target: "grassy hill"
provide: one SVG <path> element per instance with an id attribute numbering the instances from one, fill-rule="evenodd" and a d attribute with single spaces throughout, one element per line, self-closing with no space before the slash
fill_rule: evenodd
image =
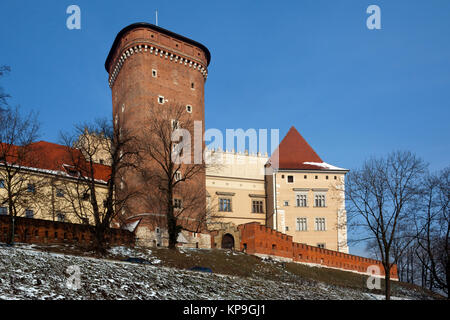
<path id="1" fill-rule="evenodd" d="M 106 257 L 98 257 L 93 253 L 66 246 L 38 246 L 23 245 L 15 247 L 0 246 L 0 299 L 322 299 L 382 299 L 382 292 L 371 291 L 366 288 L 366 276 L 342 271 L 271 260 L 236 252 L 217 250 L 185 249 L 174 251 L 166 249 L 132 249 L 121 247 L 112 248 Z M 397 299 L 435 299 L 440 297 L 418 287 L 409 284 L 393 282 L 393 296 Z M 69 289 L 66 284 L 68 277 L 67 268 L 73 265 L 80 267 L 81 285 L 78 290 Z M 150 265 L 122 262 L 126 257 L 139 257 L 149 261 Z M 186 270 L 195 266 L 210 267 L 214 273 L 195 272 Z"/>

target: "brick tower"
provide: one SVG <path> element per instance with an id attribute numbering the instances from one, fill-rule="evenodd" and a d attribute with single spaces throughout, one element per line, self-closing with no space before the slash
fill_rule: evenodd
<path id="1" fill-rule="evenodd" d="M 145 139 L 140 122 L 145 115 L 149 108 L 169 108 L 175 104 L 183 107 L 190 121 L 201 121 L 202 127 L 202 138 L 204 131 L 204 86 L 207 76 L 207 70 L 210 60 L 210 52 L 205 46 L 195 41 L 152 24 L 146 23 L 136 23 L 126 27 L 119 32 L 114 41 L 105 63 L 105 68 L 109 75 L 109 85 L 112 91 L 114 125 L 131 130 L 140 139 Z M 157 214 L 157 209 L 142 201 L 133 201 L 127 207 L 125 215 L 129 217 L 140 215 Z M 124 174 L 122 180 L 128 186 L 139 188 L 135 175 L 130 174 Z M 204 171 L 197 180 L 206 193 Z M 144 192 L 152 192 L 152 190 L 140 190 Z M 194 138 L 194 131 L 190 134 Z"/>

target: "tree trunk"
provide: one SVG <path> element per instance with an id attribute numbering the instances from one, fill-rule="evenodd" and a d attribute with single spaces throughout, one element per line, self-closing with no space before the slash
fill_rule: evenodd
<path id="1" fill-rule="evenodd" d="M 386 300 L 390 300 L 391 296 L 391 289 L 390 272 L 390 267 L 386 268 L 385 266 L 385 298 Z"/>
<path id="2" fill-rule="evenodd" d="M 9 233 L 7 239 L 7 243 L 8 245 L 12 245 L 14 244 L 15 224 L 15 219 L 13 214 L 10 214 L 10 224 Z"/>
<path id="3" fill-rule="evenodd" d="M 169 249 L 175 249 L 176 247 L 178 235 L 178 231 L 177 222 L 175 217 L 173 217 L 173 214 L 169 214 L 167 218 L 168 220 L 168 224 L 169 244 Z"/>
<path id="4" fill-rule="evenodd" d="M 107 245 L 106 246 L 105 231 L 106 231 L 103 225 L 100 225 L 95 227 L 95 231 L 94 238 L 95 236 L 94 245 L 94 249 L 97 253 L 102 254 L 102 255 L 106 253 L 106 249 Z"/>

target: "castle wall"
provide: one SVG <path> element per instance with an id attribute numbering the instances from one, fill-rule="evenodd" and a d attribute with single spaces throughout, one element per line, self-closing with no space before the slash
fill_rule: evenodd
<path id="1" fill-rule="evenodd" d="M 94 240 L 94 236 L 95 228 L 92 226 L 62 222 L 58 222 L 45 220 L 19 217 L 15 217 L 15 242 L 38 244 L 73 244 L 83 246 L 89 246 Z M 111 245 L 121 245 L 134 246 L 134 233 L 121 229 L 109 229 L 106 236 L 107 242 Z M 0 216 L 0 242 L 7 242 L 11 234 L 11 229 L 10 216 Z"/>
<path id="2" fill-rule="evenodd" d="M 366 273 L 368 267 L 374 265 L 380 268 L 381 276 L 385 276 L 381 262 L 377 260 L 357 256 L 332 250 L 323 249 L 305 244 L 294 242 L 292 237 L 269 228 L 258 223 L 254 222 L 238 226 L 241 233 L 241 239 L 240 250 L 244 251 L 249 254 L 264 255 L 285 259 L 289 261 L 316 265 L 361 273 Z M 398 279 L 396 264 L 391 270 L 391 279 Z"/>

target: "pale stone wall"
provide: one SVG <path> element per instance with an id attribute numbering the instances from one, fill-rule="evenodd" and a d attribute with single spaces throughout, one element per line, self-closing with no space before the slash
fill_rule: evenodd
<path id="1" fill-rule="evenodd" d="M 16 201 L 17 216 L 25 217 L 27 209 L 33 211 L 33 218 L 40 219 L 58 221 L 58 213 L 64 214 L 64 222 L 80 223 L 84 223 L 81 217 L 87 218 L 90 224 L 94 223 L 92 212 L 92 207 L 89 199 L 84 200 L 80 199 L 87 189 L 87 186 L 77 180 L 51 174 L 44 170 L 22 170 L 24 171 L 16 176 L 11 184 L 16 189 L 21 189 L 20 196 Z M 101 213 L 104 209 L 103 202 L 106 198 L 107 194 L 107 185 L 99 182 L 96 186 L 96 198 Z M 4 203 L 0 207 L 5 207 L 9 211 L 7 200 L 7 192 L 5 187 L 0 187 L 0 203 Z M 6 181 L 5 173 L 4 169 L 0 169 L 0 180 Z M 27 189 L 28 184 L 34 184 L 34 192 L 28 192 Z M 21 179 L 24 181 L 21 184 L 17 181 Z"/>
<path id="2" fill-rule="evenodd" d="M 211 157 L 214 161 L 214 165 L 207 167 L 206 174 L 206 187 L 209 195 L 208 200 L 208 204 L 212 213 L 212 217 L 209 222 L 209 229 L 216 230 L 221 228 L 225 224 L 231 223 L 237 225 L 255 221 L 265 224 L 266 200 L 266 195 L 264 183 L 264 165 L 268 160 L 267 156 L 255 155 L 249 155 L 241 153 L 230 152 L 226 152 L 218 150 L 207 150 L 207 157 Z M 231 199 L 231 212 L 225 211 L 220 211 L 219 200 L 222 198 Z M 252 213 L 252 200 L 259 201 L 263 201 L 263 213 Z"/>
<path id="3" fill-rule="evenodd" d="M 135 233 L 136 237 L 136 245 L 144 247 L 168 247 L 169 243 L 168 238 L 169 240 L 167 229 L 163 228 L 156 228 L 144 223 L 139 225 L 136 229 Z M 178 246 L 188 248 L 196 248 L 211 249 L 211 238 L 210 234 L 200 233 L 194 233 L 184 230 L 182 230 L 178 237 Z"/>
<path id="4" fill-rule="evenodd" d="M 267 195 L 270 197 L 269 202 L 274 204 L 269 209 L 268 215 L 272 221 L 273 225 L 276 230 L 292 236 L 294 242 L 305 243 L 314 246 L 320 244 L 324 244 L 326 249 L 348 252 L 348 248 L 346 239 L 345 202 L 343 190 L 345 171 L 327 171 L 301 170 L 295 171 L 281 170 L 273 174 L 269 180 L 275 187 L 275 191 Z M 326 207 L 315 207 L 315 193 L 325 194 L 326 200 Z M 296 201 L 296 194 L 305 194 L 307 197 L 307 207 L 298 207 Z M 297 231 L 297 218 L 307 218 L 307 231 Z M 315 218 L 325 218 L 325 231 L 317 231 L 315 227 Z M 287 180 L 289 175 L 294 177 L 294 182 L 290 183 Z"/>

